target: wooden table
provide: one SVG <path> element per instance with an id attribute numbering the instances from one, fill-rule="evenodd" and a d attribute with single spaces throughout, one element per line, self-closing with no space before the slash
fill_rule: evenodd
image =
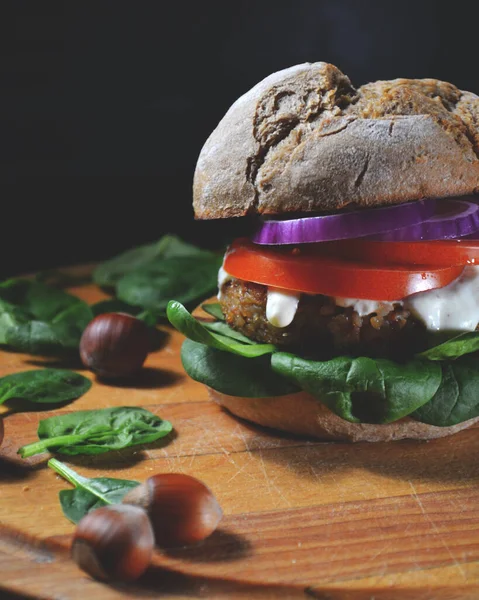
<path id="1" fill-rule="evenodd" d="M 479 599 L 479 432 L 477 427 L 438 441 L 361 444 L 324 443 L 278 434 L 237 420 L 209 401 L 204 387 L 186 377 L 179 358 L 182 335 L 165 326 L 166 345 L 149 356 L 144 371 L 133 387 L 110 386 L 97 381 L 88 371 L 80 371 L 95 381 L 89 393 L 58 412 L 124 405 L 142 406 L 173 422 L 175 434 L 165 442 L 139 449 L 71 460 L 69 464 L 84 476 L 100 475 L 141 480 L 156 472 L 181 472 L 197 476 L 213 489 L 226 514 L 219 530 L 200 546 L 156 554 L 152 567 L 142 579 L 132 585 L 106 585 L 87 578 L 70 559 L 68 552 L 73 526 L 61 513 L 57 492 L 70 486 L 46 467 L 47 454 L 22 461 L 15 452 L 23 444 L 35 440 L 38 421 L 53 412 L 22 412 L 10 414 L 5 418 L 5 438 L 0 455 L 0 598 L 19 597 L 106 600 L 112 598 L 227 598 L 416 599 Z M 20 354 L 2 352 L 0 363 L 0 375 L 46 365 L 47 361 Z M 92 284 L 69 290 L 92 303 L 106 296 Z"/>

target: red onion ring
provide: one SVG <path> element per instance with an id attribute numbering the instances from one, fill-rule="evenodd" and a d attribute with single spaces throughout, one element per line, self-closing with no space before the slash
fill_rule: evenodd
<path id="1" fill-rule="evenodd" d="M 457 239 L 477 233 L 479 229 L 479 207 L 478 200 L 474 201 L 472 197 L 444 199 L 437 201 L 436 214 L 420 223 L 365 238 L 378 241 L 415 241 L 438 240 Z"/>
<path id="2" fill-rule="evenodd" d="M 286 220 L 266 220 L 253 236 L 252 241 L 257 244 L 272 245 L 311 243 L 361 237 L 390 231 L 394 229 L 413 226 L 424 221 L 433 215 L 436 207 L 436 200 L 432 199 L 421 200 L 384 207 L 358 210 L 327 215 Z"/>

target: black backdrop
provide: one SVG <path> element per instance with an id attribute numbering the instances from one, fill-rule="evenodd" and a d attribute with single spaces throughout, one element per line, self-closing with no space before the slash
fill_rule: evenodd
<path id="1" fill-rule="evenodd" d="M 402 77 L 433 77 L 451 81 L 461 88 L 479 93 L 478 44 L 474 2 L 458 0 L 445 6 L 438 1 L 312 0 L 268 0 L 172 2 L 108 0 L 60 2 L 16 0 L 10 4 L 2 2 L 0 25 L 0 175 L 2 183 L 0 221 L 0 269 L 2 277 L 36 269 L 102 259 L 134 245 L 156 239 L 168 230 L 210 248 L 241 230 L 241 222 L 194 222 L 191 206 L 191 185 L 195 163 L 203 142 L 233 101 L 270 72 L 304 61 L 326 60 L 339 66 L 358 85 L 373 79 Z"/>

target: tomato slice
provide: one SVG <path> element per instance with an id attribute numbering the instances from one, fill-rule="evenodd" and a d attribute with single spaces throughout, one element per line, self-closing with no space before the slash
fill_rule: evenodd
<path id="1" fill-rule="evenodd" d="M 442 287 L 456 279 L 462 272 L 464 266 L 452 266 L 436 268 L 427 267 L 415 268 L 400 266 L 391 267 L 374 265 L 325 256 L 313 250 L 302 249 L 266 248 L 241 238 L 234 241 L 225 255 L 224 268 L 229 274 L 237 278 L 269 286 L 315 294 L 320 294 L 337 297 L 392 301 L 401 299 L 414 293 Z"/>
<path id="2" fill-rule="evenodd" d="M 467 239 L 404 242 L 400 241 L 376 241 L 356 239 L 334 242 L 329 242 L 325 244 L 317 244 L 316 252 L 325 253 L 330 255 L 369 263 L 385 265 L 420 265 L 437 266 L 470 265 L 479 264 L 479 241 Z"/>

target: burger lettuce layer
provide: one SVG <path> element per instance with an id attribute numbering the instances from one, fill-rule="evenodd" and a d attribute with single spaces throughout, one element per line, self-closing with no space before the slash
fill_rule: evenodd
<path id="1" fill-rule="evenodd" d="M 216 317 L 215 322 L 200 321 L 192 316 L 180 302 L 170 301 L 166 314 L 172 325 L 187 337 L 182 346 L 181 359 L 186 372 L 191 378 L 225 394 L 236 396 L 265 398 L 288 394 L 303 390 L 311 394 L 341 418 L 354 423 L 390 423 L 407 416 L 430 425 L 448 427 L 479 416 L 479 336 L 479 332 L 467 332 L 435 345 L 403 362 L 380 358 L 340 356 L 327 360 L 311 360 L 290 352 L 281 351 L 273 344 L 256 343 L 230 328 L 222 319 L 218 305 L 209 305 L 208 311 Z"/>

